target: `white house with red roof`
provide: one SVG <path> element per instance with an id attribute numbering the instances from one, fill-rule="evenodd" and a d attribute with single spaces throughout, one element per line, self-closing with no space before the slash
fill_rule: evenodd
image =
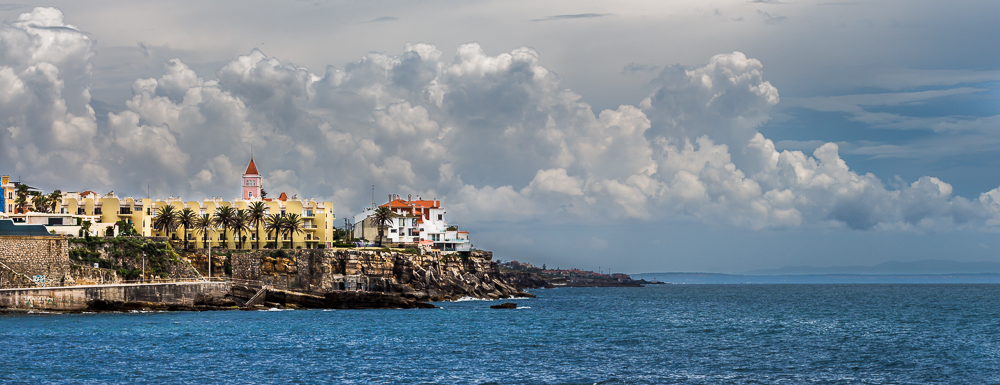
<path id="1" fill-rule="evenodd" d="M 415 201 L 409 197 L 404 200 L 398 195 L 391 195 L 389 202 L 378 207 L 389 207 L 396 216 L 383 234 L 383 242 L 406 244 L 421 244 L 443 251 L 471 251 L 471 242 L 468 231 L 459 231 L 456 225 L 449 226 L 445 217 L 447 213 L 439 200 L 421 200 L 419 196 Z M 355 216 L 355 237 L 367 239 L 373 242 L 378 236 L 378 231 L 371 217 L 374 213 L 374 208 L 369 208 Z"/>

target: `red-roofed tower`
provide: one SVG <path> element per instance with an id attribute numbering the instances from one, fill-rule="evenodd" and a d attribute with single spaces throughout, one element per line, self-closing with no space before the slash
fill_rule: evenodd
<path id="1" fill-rule="evenodd" d="M 245 173 L 242 178 L 243 183 L 242 188 L 242 199 L 249 200 L 261 199 L 260 195 L 261 193 L 261 177 L 259 174 L 252 156 Z"/>

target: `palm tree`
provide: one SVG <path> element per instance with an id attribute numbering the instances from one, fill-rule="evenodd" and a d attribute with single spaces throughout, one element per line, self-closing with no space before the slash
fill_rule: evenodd
<path id="1" fill-rule="evenodd" d="M 222 244 L 224 248 L 228 248 L 228 243 L 227 230 L 233 227 L 233 225 L 235 214 L 235 210 L 229 206 L 221 206 L 216 208 L 215 217 L 213 220 L 215 225 L 222 229 L 223 240 Z"/>
<path id="2" fill-rule="evenodd" d="M 82 235 L 83 237 L 89 239 L 90 237 L 91 223 L 92 222 L 88 220 L 84 220 L 81 224 L 81 229 Z"/>
<path id="3" fill-rule="evenodd" d="M 35 211 L 40 212 L 48 212 L 50 207 L 49 200 L 47 196 L 42 194 L 35 194 L 32 199 L 33 206 Z"/>
<path id="4" fill-rule="evenodd" d="M 290 214 L 286 214 L 284 221 L 282 225 L 283 229 L 288 233 L 290 242 L 290 249 L 294 247 L 294 234 L 303 234 L 302 225 L 303 227 L 303 222 L 301 218 L 298 214 L 288 213 Z"/>
<path id="5" fill-rule="evenodd" d="M 20 213 L 26 213 L 29 202 L 28 197 L 30 193 L 29 188 L 26 184 L 20 183 L 16 189 L 16 193 L 15 206 L 20 209 Z"/>
<path id="6" fill-rule="evenodd" d="M 177 218 L 178 214 L 173 206 L 168 204 L 159 208 L 157 215 L 153 222 L 154 228 L 164 230 L 169 241 L 172 232 L 178 225 Z"/>
<path id="7" fill-rule="evenodd" d="M 193 210 L 189 208 L 184 208 L 177 216 L 177 224 L 184 227 L 184 249 L 188 249 L 188 240 L 187 231 L 192 229 L 196 222 L 198 218 L 197 214 Z"/>
<path id="8" fill-rule="evenodd" d="M 247 211 L 243 209 L 237 209 L 234 216 L 232 223 L 232 227 L 234 231 L 237 238 L 238 244 L 238 249 L 243 249 L 243 238 L 242 233 L 250 231 L 250 220 L 248 216 Z"/>
<path id="9" fill-rule="evenodd" d="M 382 240 L 385 229 L 391 225 L 393 218 L 397 216 L 388 206 L 381 206 L 375 210 L 371 217 L 373 220 L 374 224 L 378 230 L 378 243 L 380 247 L 382 244 Z"/>
<path id="10" fill-rule="evenodd" d="M 203 214 L 199 217 L 196 217 L 193 225 L 193 229 L 197 232 L 201 234 L 203 238 L 203 243 L 208 250 L 209 246 L 208 240 L 209 236 L 209 231 L 213 229 L 214 225 L 214 222 L 210 215 L 211 214 Z"/>
<path id="11" fill-rule="evenodd" d="M 278 234 L 282 231 L 285 218 L 282 214 L 270 214 L 265 220 L 265 231 L 269 234 L 274 234 L 275 244 L 275 248 L 281 248 L 278 245 Z"/>
<path id="12" fill-rule="evenodd" d="M 61 204 L 62 195 L 61 190 L 57 189 L 50 193 L 48 197 L 52 213 L 57 213 L 58 208 Z"/>
<path id="13" fill-rule="evenodd" d="M 249 224 L 253 226 L 256 237 L 257 249 L 260 249 L 260 228 L 266 218 L 266 213 L 267 208 L 264 202 L 258 201 L 252 203 L 249 207 L 247 213 Z"/>
<path id="14" fill-rule="evenodd" d="M 209 241 L 209 231 L 214 227 L 214 221 L 209 214 L 203 214 L 202 216 L 197 218 L 194 223 L 194 228 L 196 232 L 200 232 L 203 237 L 203 243 L 206 249 L 206 254 L 208 255 L 209 267 L 209 279 L 211 276 L 211 249 Z"/>

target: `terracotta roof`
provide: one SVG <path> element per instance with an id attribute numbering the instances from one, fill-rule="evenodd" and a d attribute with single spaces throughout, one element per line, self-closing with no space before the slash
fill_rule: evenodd
<path id="1" fill-rule="evenodd" d="M 399 208 L 409 207 L 424 208 L 437 208 L 436 203 L 438 201 L 430 200 L 415 200 L 407 202 L 406 200 L 400 199 L 394 199 L 388 203 L 381 205 L 382 207 Z"/>
<path id="2" fill-rule="evenodd" d="M 246 170 L 245 175 L 258 175 L 258 171 L 255 164 L 255 163 L 252 157 L 251 159 Z"/>
<path id="3" fill-rule="evenodd" d="M 288 198 L 285 192 L 282 192 L 279 197 L 278 200 L 283 201 L 287 201 Z"/>

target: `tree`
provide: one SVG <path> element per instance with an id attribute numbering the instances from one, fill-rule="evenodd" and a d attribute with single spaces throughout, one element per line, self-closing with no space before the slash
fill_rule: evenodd
<path id="1" fill-rule="evenodd" d="M 50 205 L 49 200 L 47 195 L 39 194 L 35 194 L 32 199 L 33 206 L 35 211 L 44 213 L 49 212 Z"/>
<path id="2" fill-rule="evenodd" d="M 269 234 L 274 234 L 275 244 L 275 248 L 281 248 L 278 245 L 278 235 L 283 229 L 284 216 L 280 214 L 270 214 L 265 220 L 265 231 Z"/>
<path id="3" fill-rule="evenodd" d="M 90 238 L 91 222 L 92 221 L 87 220 L 83 221 L 82 221 L 80 230 L 82 234 L 82 236 L 88 239 Z"/>
<path id="4" fill-rule="evenodd" d="M 193 224 L 194 230 L 202 235 L 203 239 L 203 243 L 210 254 L 210 248 L 208 240 L 209 236 L 209 231 L 213 229 L 214 225 L 214 222 L 210 214 L 204 214 L 201 216 L 196 218 Z"/>
<path id="5" fill-rule="evenodd" d="M 267 195 L 267 194 L 266 190 L 262 187 L 261 189 L 260 196 L 261 200 L 266 199 Z"/>
<path id="6" fill-rule="evenodd" d="M 301 217 L 297 214 L 290 213 L 286 215 L 284 220 L 282 224 L 283 229 L 288 233 L 290 242 L 290 249 L 294 247 L 294 235 L 303 233 L 302 227 L 303 223 Z"/>
<path id="7" fill-rule="evenodd" d="M 62 195 L 61 190 L 57 189 L 48 195 L 49 203 L 51 208 L 50 212 L 55 213 L 57 212 L 58 208 L 61 204 Z"/>
<path id="8" fill-rule="evenodd" d="M 184 208 L 177 216 L 177 221 L 179 225 L 184 227 L 184 249 L 188 249 L 188 240 L 187 231 L 192 229 L 198 219 L 198 215 L 190 208 Z"/>
<path id="9" fill-rule="evenodd" d="M 251 204 L 248 209 L 247 214 L 250 223 L 254 228 L 256 237 L 257 249 L 260 249 L 260 228 L 266 218 L 266 212 L 267 208 L 264 202 L 260 201 L 256 201 Z"/>
<path id="10" fill-rule="evenodd" d="M 250 220 L 247 211 L 243 209 L 237 209 L 233 218 L 232 227 L 234 231 L 237 238 L 238 244 L 238 249 L 243 249 L 243 233 L 250 231 Z"/>
<path id="11" fill-rule="evenodd" d="M 119 230 L 118 235 L 121 236 L 133 236 L 138 235 L 137 231 L 134 229 L 134 225 L 129 221 L 124 220 L 120 220 L 115 223 Z"/>
<path id="12" fill-rule="evenodd" d="M 169 241 L 171 235 L 171 231 L 175 229 L 178 226 L 177 219 L 178 214 L 173 206 L 168 204 L 159 208 L 157 212 L 157 216 L 153 221 L 154 228 L 165 231 Z"/>
<path id="13" fill-rule="evenodd" d="M 209 279 L 211 276 L 211 249 L 209 239 L 209 231 L 213 228 L 214 222 L 210 215 L 211 214 L 204 214 L 196 220 L 194 224 L 195 231 L 201 233 L 203 237 L 203 243 L 206 249 L 206 253 L 208 257 L 209 269 Z"/>
<path id="14" fill-rule="evenodd" d="M 382 240 L 385 229 L 391 225 L 393 218 L 397 216 L 388 206 L 381 206 L 375 210 L 371 217 L 373 219 L 374 225 L 378 230 L 378 243 L 380 247 L 382 244 Z"/>
<path id="15" fill-rule="evenodd" d="M 223 241 L 222 244 L 224 248 L 228 248 L 228 241 L 227 230 L 233 227 L 235 216 L 235 210 L 229 206 L 221 206 L 216 208 L 215 216 L 213 220 L 216 227 L 222 228 L 222 237 Z"/>
<path id="16" fill-rule="evenodd" d="M 29 202 L 28 197 L 30 193 L 29 188 L 26 184 L 20 183 L 16 189 L 16 193 L 15 206 L 20 209 L 20 213 L 26 213 Z"/>

